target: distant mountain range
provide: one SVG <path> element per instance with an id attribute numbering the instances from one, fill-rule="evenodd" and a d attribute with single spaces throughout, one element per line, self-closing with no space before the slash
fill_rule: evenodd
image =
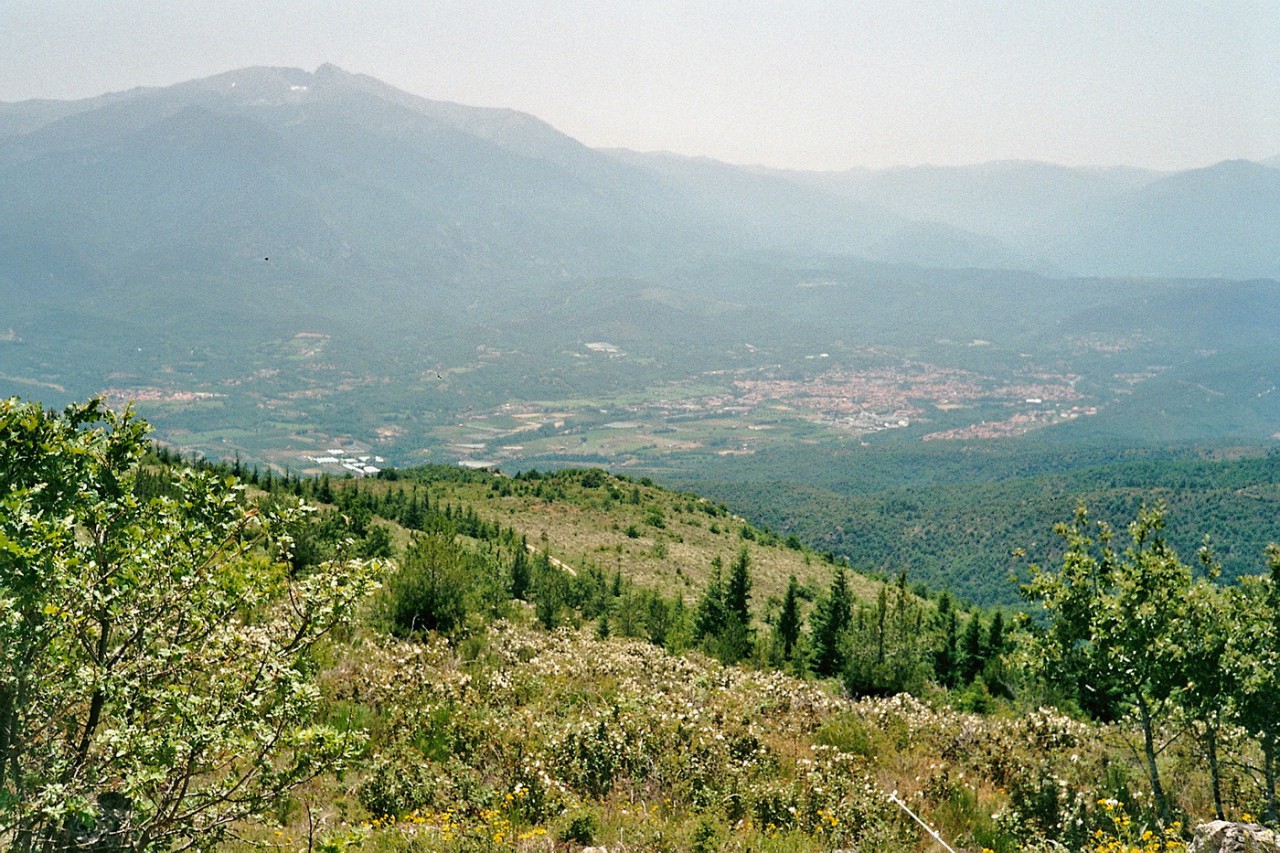
<path id="1" fill-rule="evenodd" d="M 254 67 L 160 89 L 138 89 L 75 102 L 31 101 L 0 106 L 0 274 L 12 288 L 50 280 L 88 285 L 147 275 L 241 275 L 250 263 L 269 257 L 300 277 L 378 276 L 452 290 L 461 283 L 510 278 L 649 274 L 681 263 L 740 254 L 838 255 L 943 268 L 1019 268 L 1056 274 L 1243 278 L 1280 276 L 1280 172 L 1276 163 L 1231 162 L 1173 175 L 1130 169 L 1077 169 L 1030 162 L 831 173 L 785 172 L 658 154 L 592 150 L 528 114 L 431 101 L 328 65 L 314 71 Z"/>
<path id="2" fill-rule="evenodd" d="M 0 392 L 60 401 L 109 390 L 117 399 L 142 399 L 153 423 L 190 449 L 217 456 L 242 449 L 285 466 L 328 436 L 363 436 L 392 458 L 419 461 L 486 447 L 468 418 L 522 400 L 630 425 L 641 402 L 652 405 L 654 435 L 632 442 L 638 453 L 742 451 L 735 423 L 675 439 L 691 411 L 713 414 L 746 380 L 871 382 L 869 374 L 940 377 L 935 398 L 898 441 L 1022 418 L 1048 418 L 989 402 L 976 409 L 943 400 L 958 371 L 1009 387 L 1046 377 L 1071 385 L 1082 412 L 1043 432 L 1124 441 L 1270 440 L 1280 434 L 1280 349 L 1272 343 L 1280 312 L 1280 182 L 1277 163 L 1232 162 L 1172 175 L 1126 168 L 1082 169 L 1027 162 L 823 173 L 740 167 L 700 158 L 589 148 L 528 114 L 431 101 L 328 65 L 314 71 L 256 67 L 158 89 L 137 89 L 80 101 L 0 104 Z M 572 460 L 596 445 L 580 421 L 549 417 L 538 436 L 511 433 L 509 455 L 541 436 L 541 452 Z M 786 427 L 846 438 L 840 416 Z M 1013 395 L 1030 407 L 1038 391 Z"/>

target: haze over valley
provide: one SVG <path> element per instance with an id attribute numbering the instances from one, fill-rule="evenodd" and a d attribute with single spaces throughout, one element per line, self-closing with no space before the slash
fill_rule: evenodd
<path id="1" fill-rule="evenodd" d="M 587 147 L 529 114 L 428 100 L 328 64 L 316 70 L 249 68 L 164 88 L 136 89 L 79 101 L 30 101 L 0 105 L 0 288 L 5 302 L 0 377 L 6 392 L 59 403 L 102 393 L 114 404 L 133 403 L 171 447 L 215 459 L 240 458 L 281 472 L 338 474 L 432 462 L 515 469 L 573 464 L 632 470 L 692 485 L 757 480 L 756 469 L 798 484 L 827 460 L 857 469 L 866 453 L 990 442 L 1062 447 L 1101 441 L 1116 447 L 1269 445 L 1280 431 L 1280 350 L 1273 334 L 1280 316 L 1280 172 L 1273 162 L 1234 161 L 1185 172 L 1063 167 L 1021 160 L 976 166 L 809 172 L 734 166 L 707 159 Z M 808 461 L 775 468 L 803 446 Z"/>

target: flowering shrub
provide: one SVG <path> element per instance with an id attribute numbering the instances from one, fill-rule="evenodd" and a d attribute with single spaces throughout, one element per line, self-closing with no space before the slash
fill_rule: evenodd
<path id="1" fill-rule="evenodd" d="M 1047 708 L 1013 719 L 977 716 L 903 696 L 852 701 L 832 694 L 827 686 L 772 672 L 728 667 L 701 655 L 674 656 L 646 642 L 595 638 L 593 629 L 544 631 L 500 621 L 465 641 L 466 656 L 443 641 L 366 640 L 326 684 L 335 698 L 370 709 L 371 755 L 354 789 L 363 807 L 382 821 L 372 828 L 378 850 L 543 849 L 579 815 L 593 815 L 595 842 L 612 848 L 624 836 L 629 849 L 688 849 L 713 842 L 715 849 L 831 850 L 836 848 L 910 850 L 921 844 L 922 832 L 887 796 L 893 789 L 957 849 L 989 849 L 1003 853 L 1055 842 L 1075 851 L 1115 843 L 1114 851 L 1144 850 L 1142 833 L 1124 835 L 1097 801 L 1123 791 L 1127 775 L 1106 782 L 1119 754 L 1105 745 L 1114 730 L 1079 723 Z"/>
<path id="2" fill-rule="evenodd" d="M 1001 816 L 1002 823 L 1018 837 L 1038 837 L 1061 842 L 1075 849 L 1079 848 L 1087 839 L 1086 808 L 1087 797 L 1084 792 L 1074 788 L 1066 779 L 1055 772 L 1051 763 L 1041 761 L 1023 768 L 1013 776 L 1009 788 L 1009 807 Z"/>
<path id="3" fill-rule="evenodd" d="M 433 787 L 429 768 L 420 755 L 412 755 L 401 752 L 389 751 L 380 754 L 373 759 L 362 782 L 358 785 L 357 794 L 360 803 L 369 813 L 377 818 L 391 817 L 409 812 L 429 802 L 431 798 Z"/>

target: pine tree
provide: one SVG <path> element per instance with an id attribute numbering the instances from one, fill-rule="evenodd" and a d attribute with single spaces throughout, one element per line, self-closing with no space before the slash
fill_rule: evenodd
<path id="1" fill-rule="evenodd" d="M 725 608 L 728 619 L 745 627 L 750 625 L 750 615 L 749 606 L 751 581 L 749 572 L 750 558 L 746 546 L 743 546 L 731 566 L 729 578 L 725 593 Z"/>
<path id="2" fill-rule="evenodd" d="M 936 679 L 942 685 L 949 688 L 955 686 L 958 674 L 959 655 L 958 622 L 954 605 L 949 593 L 944 590 L 939 596 L 934 619 L 936 636 L 933 654 L 933 666 Z"/>
<path id="3" fill-rule="evenodd" d="M 650 642 L 659 646 L 665 646 L 668 634 L 672 627 L 672 611 L 667 602 L 658 592 L 649 591 L 647 595 L 646 612 L 646 628 Z"/>
<path id="4" fill-rule="evenodd" d="M 531 579 L 530 565 L 526 551 L 523 547 L 516 551 L 511 568 L 510 596 L 514 599 L 525 600 L 529 590 Z"/>
<path id="5" fill-rule="evenodd" d="M 329 475 L 326 474 L 320 477 L 320 491 L 316 493 L 316 500 L 322 503 L 333 503 L 333 484 L 329 482 Z"/>
<path id="6" fill-rule="evenodd" d="M 533 575 L 536 587 L 534 591 L 535 599 L 535 611 L 539 622 L 547 630 L 554 630 L 560 623 L 561 613 L 569 597 L 569 584 L 564 572 L 551 566 L 549 559 L 545 553 L 539 553 L 535 559 L 535 568 Z"/>
<path id="7" fill-rule="evenodd" d="M 988 658 L 1002 654 L 1005 650 L 1004 621 L 1002 613 L 997 611 L 992 618 L 988 632 L 986 647 Z"/>
<path id="8" fill-rule="evenodd" d="M 983 640 L 983 627 L 979 612 L 975 612 L 969 617 L 961 644 L 960 669 L 960 677 L 963 683 L 968 684 L 973 682 L 982 671 L 986 661 L 986 650 Z"/>
<path id="9" fill-rule="evenodd" d="M 820 676 L 829 677 L 837 675 L 843 669 L 844 661 L 840 646 L 842 638 L 850 626 L 852 618 L 852 599 L 843 567 L 837 565 L 829 591 L 816 605 L 811 621 L 812 629 L 812 656 L 811 665 L 814 672 Z"/>
<path id="10" fill-rule="evenodd" d="M 694 623 L 694 639 L 699 641 L 719 635 L 727 622 L 722 575 L 723 562 L 717 555 L 712 562 L 712 573 L 695 614 Z"/>
<path id="11" fill-rule="evenodd" d="M 790 660 L 795 644 L 799 637 L 800 623 L 798 600 L 798 584 L 795 575 L 791 575 L 782 606 L 778 621 L 777 630 L 783 645 L 783 656 L 785 660 Z"/>
<path id="12" fill-rule="evenodd" d="M 399 520 L 401 526 L 411 530 L 422 530 L 425 526 L 425 516 L 415 488 L 412 498 L 408 501 L 400 515 Z"/>

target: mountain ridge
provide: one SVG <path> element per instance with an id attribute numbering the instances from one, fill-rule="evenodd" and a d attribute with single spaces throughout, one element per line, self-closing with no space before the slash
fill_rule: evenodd
<path id="1" fill-rule="evenodd" d="M 1032 161 L 1001 161 L 962 167 L 917 167 L 820 173 L 734 166 L 705 158 L 590 148 L 530 114 L 506 108 L 476 107 L 421 97 L 327 63 L 311 72 L 295 68 L 251 67 L 164 87 L 137 88 L 76 101 L 28 101 L 0 104 L 0 169 L 7 173 L 47 155 L 65 156 L 116 139 L 193 106 L 258 122 L 279 132 L 279 142 L 314 155 L 294 131 L 309 120 L 330 133 L 342 123 L 356 123 L 365 136 L 408 146 L 400 154 L 439 166 L 439 180 L 420 185 L 453 210 L 479 204 L 484 216 L 511 217 L 516 230 L 558 220 L 538 238 L 548 255 L 540 260 L 488 233 L 489 258 L 512 257 L 545 269 L 594 274 L 638 271 L 635 260 L 653 263 L 671 258 L 672 245 L 691 257 L 749 249 L 792 254 L 848 254 L 884 262 L 913 262 L 925 266 L 1031 269 L 1052 274 L 1280 277 L 1280 232 L 1259 223 L 1280 219 L 1280 178 L 1269 164 L 1223 164 L 1171 174 L 1125 167 L 1075 168 Z M 341 206 L 363 206 L 397 179 L 397 168 L 384 157 L 388 177 L 379 187 L 347 185 L 366 200 L 336 199 Z M 508 192 L 475 191 L 487 171 L 511 184 Z M 423 218 L 411 206 L 394 214 L 405 224 Z M 588 255 L 604 260 L 606 246 L 618 253 L 610 261 L 582 266 Z M 479 223 L 463 219 L 455 246 Z M 65 194 L 76 198 L 79 187 L 67 186 Z"/>

